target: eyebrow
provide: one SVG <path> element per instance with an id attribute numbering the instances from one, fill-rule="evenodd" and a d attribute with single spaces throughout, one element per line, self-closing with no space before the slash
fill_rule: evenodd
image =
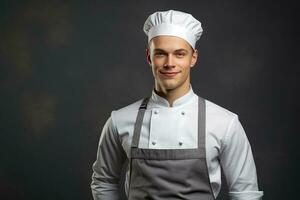
<path id="1" fill-rule="evenodd" d="M 180 52 L 185 51 L 183 52 L 187 53 L 189 52 L 185 49 L 178 49 L 173 52 Z"/>
<path id="2" fill-rule="evenodd" d="M 165 50 L 158 48 L 157 48 L 152 51 L 156 52 L 167 52 Z M 173 52 L 179 52 L 183 51 L 187 53 L 189 52 L 185 49 L 181 48 L 182 49 L 177 49 Z"/>

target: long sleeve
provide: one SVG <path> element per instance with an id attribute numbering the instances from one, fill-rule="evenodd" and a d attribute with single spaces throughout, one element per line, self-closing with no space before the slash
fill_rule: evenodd
<path id="1" fill-rule="evenodd" d="M 112 118 L 110 117 L 103 128 L 100 138 L 97 154 L 97 158 L 93 165 L 93 171 L 91 187 L 94 200 L 117 200 L 120 198 L 119 183 L 122 166 L 125 160 L 126 156 L 121 144 L 119 138 L 116 128 L 114 126 Z"/>
<path id="2" fill-rule="evenodd" d="M 255 165 L 250 145 L 244 130 L 238 119 L 237 115 L 231 122 L 231 123 L 227 131 L 223 150 L 222 148 L 220 159 L 226 179 L 229 190 L 229 195 L 231 200 L 260 200 L 263 195 L 263 192 L 258 190 L 257 178 Z"/>

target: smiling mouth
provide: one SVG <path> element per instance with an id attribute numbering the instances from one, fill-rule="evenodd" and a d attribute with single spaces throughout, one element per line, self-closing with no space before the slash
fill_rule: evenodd
<path id="1" fill-rule="evenodd" d="M 177 74 L 181 72 L 166 72 L 160 71 L 160 73 L 166 77 L 173 77 L 177 75 Z"/>

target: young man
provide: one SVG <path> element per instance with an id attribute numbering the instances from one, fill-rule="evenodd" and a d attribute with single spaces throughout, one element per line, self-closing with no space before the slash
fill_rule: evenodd
<path id="1" fill-rule="evenodd" d="M 258 190 L 256 170 L 249 142 L 239 121 L 237 115 L 213 103 L 198 96 L 193 92 L 190 81 L 190 69 L 196 64 L 198 53 L 194 46 L 202 33 L 201 23 L 189 14 L 172 10 L 162 12 L 156 12 L 149 16 L 144 25 L 144 30 L 148 38 L 147 60 L 152 69 L 155 82 L 151 97 L 138 101 L 121 109 L 112 112 L 102 131 L 96 160 L 93 166 L 94 171 L 91 186 L 94 200 L 116 200 L 120 198 L 120 193 L 118 185 L 122 166 L 125 161 L 129 161 L 126 172 L 125 189 L 128 200 L 154 199 L 159 200 L 171 199 L 204 200 L 211 200 L 216 198 L 220 190 L 221 184 L 221 165 L 228 184 L 230 198 L 236 200 L 261 199 L 263 193 Z"/>

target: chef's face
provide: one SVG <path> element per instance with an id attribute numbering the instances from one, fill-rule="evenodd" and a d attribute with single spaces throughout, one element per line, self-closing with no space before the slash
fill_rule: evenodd
<path id="1" fill-rule="evenodd" d="M 189 88 L 190 80 L 190 68 L 194 66 L 197 60 L 197 50 L 193 50 L 191 46 L 183 39 L 173 36 L 158 36 L 151 39 L 149 47 L 146 51 L 147 55 L 147 59 L 152 69 L 153 74 L 155 79 L 155 88 L 157 91 L 184 90 Z"/>

